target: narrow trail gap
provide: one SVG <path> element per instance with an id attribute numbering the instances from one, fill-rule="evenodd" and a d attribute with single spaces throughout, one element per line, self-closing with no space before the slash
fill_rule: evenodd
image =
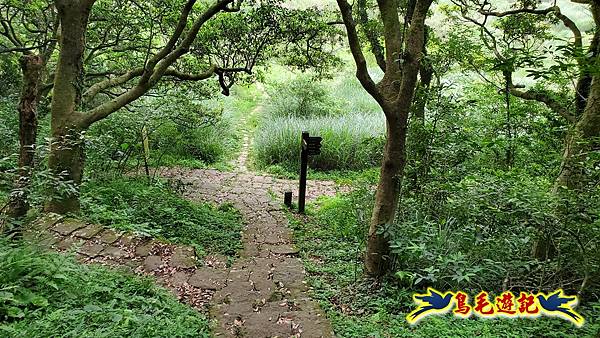
<path id="1" fill-rule="evenodd" d="M 248 124 L 248 119 L 260 114 L 263 110 L 263 101 L 269 98 L 269 97 L 263 85 L 257 81 L 256 86 L 260 96 L 256 105 L 249 114 L 243 114 L 237 124 L 242 136 L 242 146 L 237 158 L 229 162 L 237 172 L 248 172 L 247 162 L 249 157 L 250 147 L 252 144 L 254 130 L 252 130 Z"/>

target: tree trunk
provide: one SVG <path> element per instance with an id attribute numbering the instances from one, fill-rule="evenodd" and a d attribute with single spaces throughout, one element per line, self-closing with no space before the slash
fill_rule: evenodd
<path id="1" fill-rule="evenodd" d="M 585 172 L 584 162 L 590 151 L 598 151 L 600 148 L 600 121 L 600 76 L 594 76 L 585 108 L 581 118 L 567 137 L 560 173 L 555 183 L 554 192 L 558 192 L 562 187 L 572 190 L 579 190 L 584 188 L 589 182 L 590 177 Z"/>
<path id="2" fill-rule="evenodd" d="M 57 0 L 56 4 L 60 20 L 61 31 L 60 40 L 60 50 L 54 82 L 54 86 L 51 107 L 51 134 L 52 138 L 48 166 L 55 180 L 51 186 L 51 196 L 46 206 L 46 211 L 61 213 L 70 213 L 79 211 L 78 189 L 81 182 L 83 171 L 83 145 L 81 123 L 81 113 L 77 111 L 81 102 L 81 93 L 83 85 L 83 58 L 85 46 L 85 37 L 90 11 L 94 1 L 88 0 L 69 1 L 65 0 Z"/>
<path id="3" fill-rule="evenodd" d="M 72 213 L 76 213 L 80 210 L 79 195 L 79 188 L 83 175 L 84 162 L 83 139 L 83 133 L 76 129 L 66 129 L 65 132 L 53 133 L 51 149 L 49 156 L 49 167 L 52 171 L 55 180 L 51 186 L 51 196 L 45 207 L 45 211 L 63 214 Z"/>
<path id="4" fill-rule="evenodd" d="M 564 192 L 575 193 L 585 190 L 588 185 L 592 182 L 592 178 L 587 171 L 585 161 L 591 151 L 600 151 L 600 76 L 594 76 L 592 82 L 584 111 L 580 119 L 569 133 L 566 139 L 564 152 L 559 175 L 556 180 L 553 189 L 553 193 L 561 196 Z M 533 244 L 532 251 L 532 256 L 540 260 L 544 260 L 554 257 L 557 251 L 555 243 L 553 241 L 554 234 L 546 229 L 540 229 L 537 238 Z M 559 207 L 558 212 L 562 213 L 569 212 L 562 207 Z"/>
<path id="5" fill-rule="evenodd" d="M 586 70 L 583 75 L 578 84 L 576 96 L 577 107 L 581 106 L 585 103 L 584 109 L 578 121 L 567 137 L 559 175 L 554 186 L 554 192 L 558 193 L 562 187 L 571 190 L 579 190 L 585 187 L 589 182 L 590 177 L 585 172 L 584 163 L 589 152 L 596 151 L 600 149 L 600 97 L 600 75 L 593 72 L 591 74 Z M 596 32 L 590 46 L 589 52 L 590 58 L 586 60 L 589 65 L 594 65 L 598 62 L 598 58 L 600 54 L 600 34 L 597 30 L 600 25 L 600 1 L 593 1 L 591 4 L 591 11 L 596 27 Z M 581 100 L 583 95 L 586 95 L 585 100 Z"/>
<path id="6" fill-rule="evenodd" d="M 385 233 L 388 227 L 394 222 L 398 205 L 400 189 L 406 158 L 406 149 L 405 145 L 406 139 L 407 123 L 406 118 L 401 118 L 397 120 L 388 119 L 387 128 L 387 137 L 377 190 L 375 198 L 375 202 L 371 220 L 367 242 L 367 251 L 365 259 L 365 265 L 368 273 L 375 276 L 379 276 L 384 274 L 390 269 L 391 265 L 389 245 L 389 240 Z M 399 116 L 399 112 L 391 112 L 390 115 Z"/>
<path id="7" fill-rule="evenodd" d="M 600 151 L 600 75 L 591 75 L 591 83 L 586 90 L 588 95 L 585 99 L 585 106 L 579 120 L 568 134 L 566 138 L 564 152 L 559 174 L 553 188 L 553 193 L 561 196 L 564 191 L 577 193 L 583 190 L 592 182 L 593 178 L 587 171 L 586 162 L 589 152 Z M 553 234 L 541 228 L 540 232 L 533 245 L 532 254 L 535 258 L 542 260 L 550 258 L 556 254 L 556 247 L 553 241 Z M 599 46 L 597 42 L 592 45 L 597 49 L 591 51 L 594 56 L 590 62 L 596 62 Z M 593 9 L 596 21 L 600 20 L 600 9 L 597 4 Z M 567 212 L 559 208 L 559 212 Z M 598 39 L 597 33 L 594 40 Z"/>
<path id="8" fill-rule="evenodd" d="M 18 177 L 15 186 L 10 196 L 9 206 L 7 214 L 11 217 L 16 218 L 20 218 L 24 217 L 29 209 L 28 194 L 31 178 L 31 174 L 34 163 L 38 122 L 37 115 L 37 106 L 39 99 L 38 93 L 44 64 L 42 57 L 38 55 L 25 55 L 20 59 L 20 64 L 23 76 L 23 87 L 18 108 L 19 116 L 19 136 L 20 144 Z"/>
<path id="9" fill-rule="evenodd" d="M 370 76 L 352 13 L 352 6 L 345 0 L 337 0 L 348 35 L 348 41 L 356 66 L 356 76 L 363 87 L 378 103 L 386 116 L 387 136 L 380 176 L 367 241 L 367 251 L 365 257 L 365 268 L 370 275 L 381 276 L 388 272 L 391 266 L 389 243 L 386 234 L 395 220 L 398 205 L 400 188 L 406 161 L 406 138 L 408 117 L 412 104 L 425 41 L 425 20 L 432 0 L 416 0 L 414 7 L 408 10 L 411 21 L 407 17 L 406 24 L 410 23 L 409 29 L 402 29 L 398 15 L 399 2 L 395 0 L 378 0 L 377 3 L 383 26 L 385 58 L 385 72 L 381 81 L 376 84 Z"/>

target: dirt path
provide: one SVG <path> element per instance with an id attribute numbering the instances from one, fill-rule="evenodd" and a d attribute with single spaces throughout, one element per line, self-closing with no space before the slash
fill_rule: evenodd
<path id="1" fill-rule="evenodd" d="M 247 161 L 249 153 L 250 143 L 250 131 L 246 128 L 244 126 L 241 130 L 242 134 L 242 147 L 239 154 L 237 158 L 231 161 L 230 163 L 236 171 L 241 172 L 247 172 L 248 170 L 247 165 Z M 239 124 L 243 125 L 247 125 L 247 118 L 248 117 L 244 116 L 240 119 Z M 252 114 L 256 114 L 260 111 L 261 107 L 260 105 L 253 109 Z"/>
<path id="2" fill-rule="evenodd" d="M 252 143 L 252 139 L 253 131 L 248 124 L 249 119 L 261 113 L 263 109 L 263 104 L 259 101 L 255 108 L 248 114 L 243 114 L 237 123 L 239 132 L 241 133 L 242 139 L 242 146 L 237 158 L 229 162 L 236 172 L 248 172 L 248 168 L 247 164 L 248 160 L 250 147 Z M 256 87 L 261 97 L 261 101 L 270 98 L 264 87 L 261 83 L 256 83 Z"/>

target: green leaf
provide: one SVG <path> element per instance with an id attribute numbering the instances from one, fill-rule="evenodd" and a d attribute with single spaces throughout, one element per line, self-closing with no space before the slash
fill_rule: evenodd
<path id="1" fill-rule="evenodd" d="M 84 310 L 87 312 L 98 312 L 102 311 L 102 308 L 96 305 L 91 305 L 87 304 L 89 305 L 84 306 Z"/>
<path id="2" fill-rule="evenodd" d="M 14 301 L 14 294 L 10 292 L 0 292 L 0 301 Z"/>
<path id="3" fill-rule="evenodd" d="M 32 304 L 39 307 L 47 307 L 49 304 L 48 300 L 42 296 L 34 295 L 31 299 L 30 301 L 31 303 Z"/>
<path id="4" fill-rule="evenodd" d="M 15 318 L 22 318 L 26 315 L 25 314 L 20 308 L 16 307 L 9 307 L 7 311 L 7 313 L 8 317 Z"/>
<path id="5" fill-rule="evenodd" d="M 113 314 L 111 317 L 111 319 L 112 321 L 117 323 L 121 321 L 123 318 L 124 317 L 120 314 Z"/>

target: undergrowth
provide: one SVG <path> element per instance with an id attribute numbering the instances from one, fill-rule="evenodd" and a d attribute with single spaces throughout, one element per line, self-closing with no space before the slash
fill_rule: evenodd
<path id="1" fill-rule="evenodd" d="M 220 253 L 234 256 L 241 245 L 241 222 L 240 215 L 231 205 L 224 205 L 217 207 L 208 204 L 191 202 L 177 195 L 173 188 L 162 182 L 148 183 L 144 177 L 119 177 L 115 178 L 95 179 L 85 184 L 82 190 L 82 208 L 84 213 L 89 221 L 124 230 L 166 239 L 173 242 L 195 246 L 198 254 L 207 253 Z"/>
<path id="2" fill-rule="evenodd" d="M 347 195 L 320 199 L 319 203 L 309 205 L 307 211 L 309 215 L 308 222 L 292 219 L 295 238 L 307 271 L 307 279 L 314 292 L 314 296 L 325 310 L 332 323 L 337 336 L 346 338 L 379 337 L 582 337 L 597 337 L 600 332 L 600 322 L 597 316 L 600 310 L 600 303 L 593 300 L 585 302 L 576 308 L 586 319 L 586 324 L 580 329 L 561 319 L 544 317 L 535 320 L 525 319 L 502 319 L 486 320 L 474 318 L 468 319 L 458 319 L 449 315 L 428 317 L 415 326 L 409 326 L 404 317 L 415 308 L 411 296 L 425 290 L 417 285 L 407 285 L 404 277 L 400 275 L 391 276 L 378 281 L 364 277 L 362 261 L 365 233 L 370 215 L 372 198 L 368 187 L 361 188 L 357 183 L 355 191 Z M 473 288 L 486 287 L 471 280 Z M 452 276 L 439 276 L 450 281 Z M 497 294 L 499 289 L 486 290 Z"/>
<path id="3" fill-rule="evenodd" d="M 5 239 L 0 239 L 0 319 L 0 336 L 7 337 L 210 337 L 209 323 L 203 315 L 181 303 L 167 290 L 157 286 L 150 279 L 137 277 L 96 265 L 84 265 L 77 263 L 73 257 L 41 251 L 23 243 L 12 243 Z"/>

